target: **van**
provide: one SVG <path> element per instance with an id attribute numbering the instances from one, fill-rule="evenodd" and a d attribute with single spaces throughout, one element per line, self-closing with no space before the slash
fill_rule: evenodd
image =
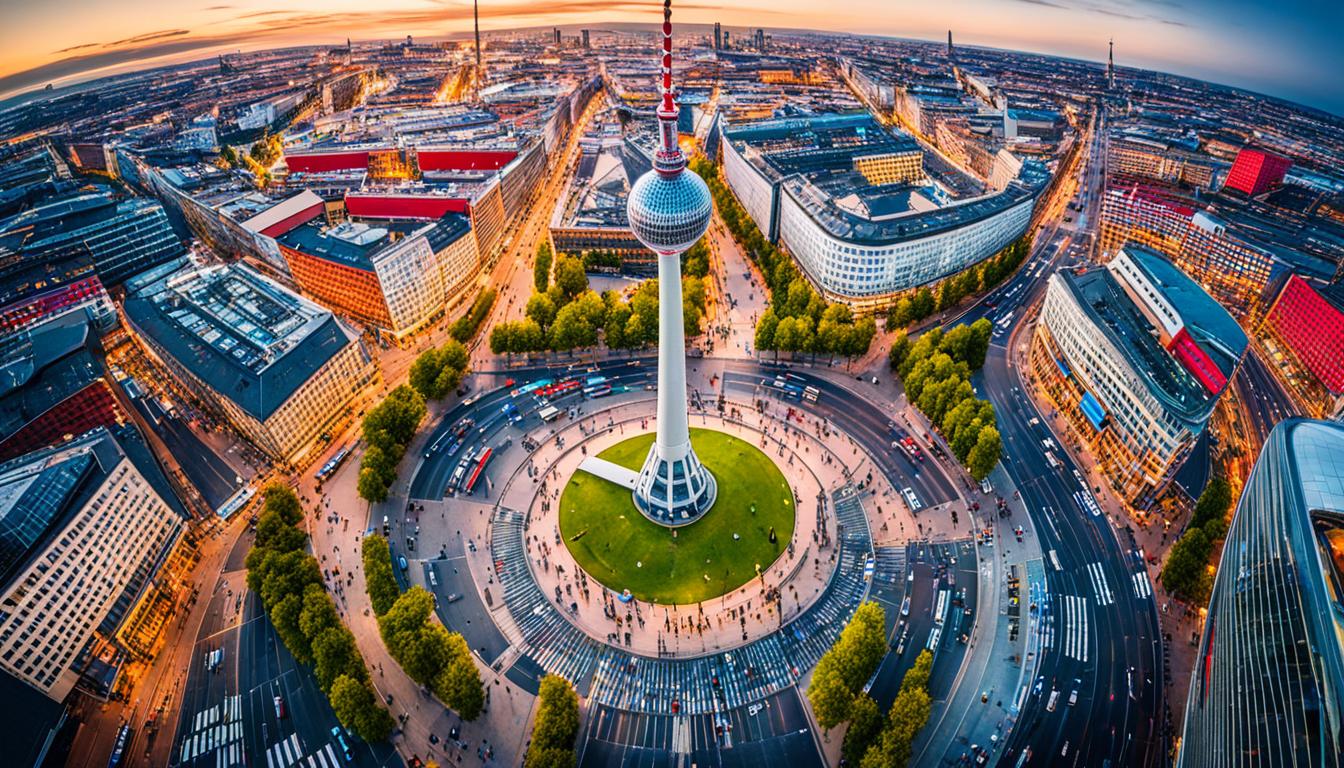
<path id="1" fill-rule="evenodd" d="M 1059 696 L 1059 691 L 1052 689 L 1046 708 L 1048 712 L 1055 712 L 1056 707 Z"/>

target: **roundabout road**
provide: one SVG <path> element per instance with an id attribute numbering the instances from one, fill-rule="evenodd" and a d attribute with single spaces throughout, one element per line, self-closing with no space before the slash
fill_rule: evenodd
<path id="1" fill-rule="evenodd" d="M 524 388 L 541 379 L 604 377 L 616 391 L 649 392 L 657 376 L 654 361 L 641 359 L 487 372 L 473 376 L 477 392 L 441 416 L 428 434 L 409 487 L 408 514 L 388 516 L 389 534 L 395 560 L 403 554 L 438 585 L 439 614 L 451 629 L 461 630 L 485 663 L 525 690 L 535 691 L 538 678 L 547 671 L 566 675 L 589 702 L 581 765 L 668 765 L 685 753 L 699 765 L 761 765 L 786 761 L 800 766 L 821 765 L 821 744 L 801 699 L 799 683 L 833 641 L 856 605 L 869 597 L 899 604 L 904 578 L 877 585 L 864 577 L 864 567 L 875 550 L 864 506 L 885 503 L 869 492 L 882 480 L 894 489 L 911 488 L 926 508 L 960 499 L 954 482 L 930 455 L 923 463 L 892 447 L 892 441 L 911 432 L 891 407 L 874 403 L 859 392 L 869 385 L 834 371 L 709 358 L 690 360 L 693 416 L 715 408 L 721 396 L 744 412 L 760 401 L 784 439 L 825 441 L 837 464 L 849 468 L 814 499 L 798 499 L 798 518 L 810 520 L 820 505 L 842 532 L 830 548 L 833 569 L 815 598 L 785 618 L 785 624 L 729 651 L 711 651 L 693 658 L 637 653 L 601 641 L 575 627 L 530 571 L 526 511 L 501 505 L 511 482 L 543 477 L 550 469 L 533 465 L 531 434 L 543 446 L 562 424 L 548 431 L 541 413 L 546 404 L 587 416 L 610 401 L 590 401 L 578 392 L 545 403 Z M 418 545 L 421 515 L 432 522 L 435 509 L 447 522 L 475 510 L 489 518 L 485 536 L 449 532 L 431 547 Z M 879 571 L 894 561 L 893 572 L 904 573 L 905 547 L 878 549 Z M 815 387 L 817 398 L 808 400 L 771 386 L 777 374 L 798 387 Z M 459 567 L 474 556 L 487 565 L 484 573 Z M 461 489 L 471 474 L 480 474 L 470 494 Z M 486 448 L 493 458 L 474 472 Z M 889 604 L 889 625 L 898 619 Z M 778 425 L 791 412 L 788 429 Z"/>

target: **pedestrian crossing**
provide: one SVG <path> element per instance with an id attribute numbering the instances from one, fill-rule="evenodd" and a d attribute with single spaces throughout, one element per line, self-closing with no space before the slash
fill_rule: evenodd
<path id="1" fill-rule="evenodd" d="M 1114 597 L 1100 563 L 1092 563 L 1086 566 L 1096 598 L 1096 602 L 1100 606 L 1114 604 Z"/>
<path id="2" fill-rule="evenodd" d="M 1133 584 L 1135 593 L 1137 598 L 1142 599 L 1147 598 L 1152 596 L 1152 590 L 1148 575 L 1146 571 L 1141 571 L 1133 574 Z"/>
<path id="3" fill-rule="evenodd" d="M 1063 641 L 1063 649 L 1065 656 L 1084 662 L 1088 661 L 1088 627 L 1087 602 L 1085 598 L 1072 595 L 1061 595 L 1062 609 L 1060 613 L 1060 619 Z"/>
<path id="4" fill-rule="evenodd" d="M 735 708 L 759 701 L 792 684 L 832 645 L 852 614 L 868 593 L 869 582 L 863 576 L 865 564 L 873 550 L 864 510 L 854 487 L 846 486 L 833 493 L 835 516 L 843 531 L 837 543 L 839 564 L 822 594 L 805 612 L 781 630 L 728 652 L 692 659 L 649 658 L 595 641 L 576 628 L 537 585 L 526 565 L 525 516 L 516 510 L 501 509 L 493 521 L 492 554 L 504 601 L 521 634 L 523 650 L 547 671 L 567 677 L 595 703 L 628 712 L 671 713 L 674 701 L 680 715 L 699 715 Z M 898 583 L 906 570 L 904 548 L 877 552 L 874 561 L 876 580 Z M 289 764 L 276 762 L 266 768 L 283 768 Z"/>
<path id="5" fill-rule="evenodd" d="M 302 747 L 296 733 L 269 747 L 266 753 L 267 768 L 340 768 L 341 762 L 333 745 L 329 742 L 311 754 L 304 756 Z"/>
<path id="6" fill-rule="evenodd" d="M 297 733 L 292 733 L 289 737 L 269 747 L 266 754 L 267 768 L 288 768 L 296 764 L 302 756 L 302 747 L 299 742 Z"/>
<path id="7" fill-rule="evenodd" d="M 179 764 L 186 765 L 214 766 L 218 768 L 227 768 L 244 765 L 242 750 L 243 731 L 242 726 L 241 695 L 227 696 L 222 703 L 197 712 L 191 719 L 191 729 L 182 739 L 179 749 Z"/>

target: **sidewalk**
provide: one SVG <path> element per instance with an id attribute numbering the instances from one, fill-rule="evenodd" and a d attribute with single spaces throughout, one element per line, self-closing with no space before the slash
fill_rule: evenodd
<path id="1" fill-rule="evenodd" d="M 323 568 L 335 568 L 327 584 L 372 673 L 372 682 L 382 697 L 392 696 L 391 714 L 406 717 L 392 741 L 404 758 L 414 755 L 444 763 L 457 762 L 458 750 L 449 744 L 448 732 L 455 724 L 461 727 L 460 739 L 469 745 L 462 755 L 465 764 L 510 766 L 519 764 L 528 735 L 533 699 L 476 658 L 478 670 L 488 692 L 486 712 L 474 722 L 464 723 L 438 700 L 423 691 L 386 652 L 366 590 L 360 558 L 361 541 L 370 520 L 382 515 L 404 515 L 405 491 L 412 473 L 403 470 L 385 503 L 371 507 L 357 496 L 358 450 L 324 486 L 322 494 L 317 493 L 310 477 L 300 483 L 299 493 L 310 511 L 313 548 Z M 429 430 L 422 430 L 406 453 L 402 470 L 418 461 Z M 491 761 L 476 759 L 473 748 L 488 742 L 495 754 Z M 428 741 L 431 732 L 441 740 L 436 746 Z"/>

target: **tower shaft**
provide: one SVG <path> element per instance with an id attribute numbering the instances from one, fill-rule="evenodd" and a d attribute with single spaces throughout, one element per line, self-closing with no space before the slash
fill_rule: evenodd
<path id="1" fill-rule="evenodd" d="M 659 294 L 659 315 L 660 321 L 657 417 L 656 441 L 659 453 L 668 461 L 681 460 L 690 450 L 685 363 L 684 321 L 680 271 L 680 255 L 659 255 L 658 260 Z"/>

